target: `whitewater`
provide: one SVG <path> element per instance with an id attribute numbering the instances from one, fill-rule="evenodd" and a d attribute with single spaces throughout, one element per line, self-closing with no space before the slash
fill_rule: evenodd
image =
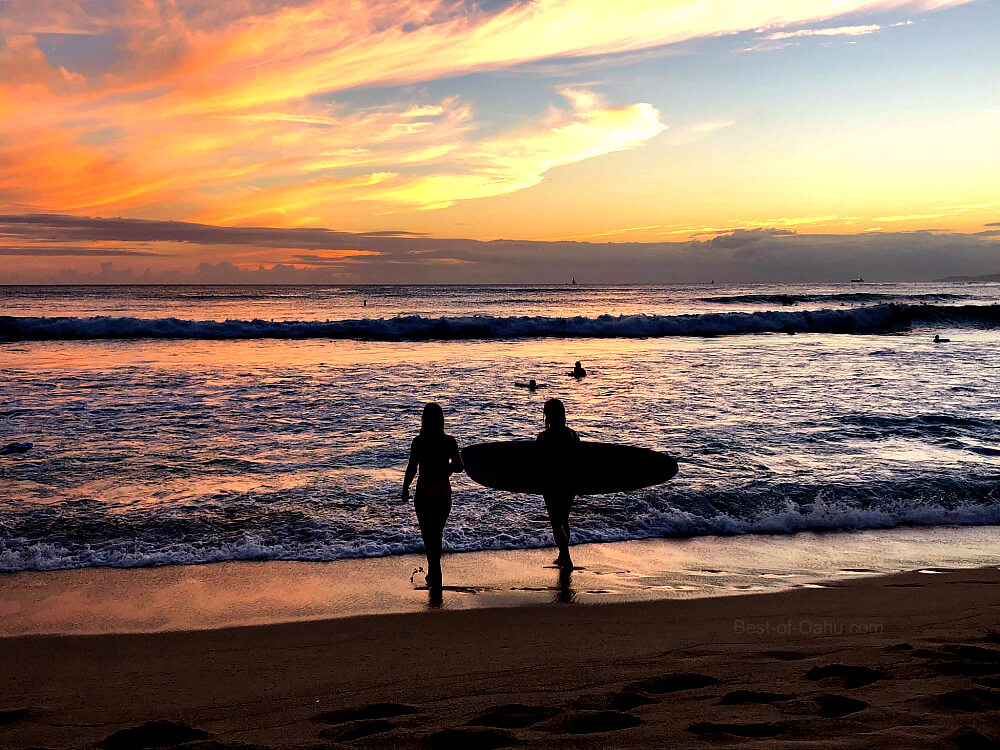
<path id="1" fill-rule="evenodd" d="M 433 399 L 444 405 L 448 429 L 462 443 L 533 437 L 541 428 L 541 405 L 551 395 L 565 400 L 571 425 L 586 439 L 630 443 L 669 452 L 680 460 L 680 475 L 666 485 L 632 493 L 579 499 L 573 513 L 574 542 L 707 535 L 765 535 L 910 526 L 992 525 L 1000 522 L 1000 284 L 722 285 L 657 286 L 319 287 L 0 287 L 0 442 L 33 441 L 27 454 L 0 457 L 0 571 L 185 564 L 237 559 L 329 560 L 402 554 L 420 549 L 412 508 L 398 499 L 408 443 L 417 430 L 422 403 Z M 486 490 L 459 475 L 445 545 L 449 551 L 531 548 L 551 543 L 541 499 Z M 580 382 L 565 373 L 581 359 L 591 374 Z M 546 386 L 534 395 L 513 385 L 530 377 Z"/>
<path id="2" fill-rule="evenodd" d="M 189 339 L 316 338 L 391 341 L 450 339 L 501 339 L 555 337 L 596 338 L 683 336 L 709 336 L 756 333 L 829 333 L 894 332 L 917 326 L 946 325 L 1000 326 L 1000 305 L 978 306 L 940 306 L 887 304 L 840 310 L 789 312 L 715 313 L 688 315 L 603 315 L 595 318 L 527 316 L 513 317 L 482 316 L 426 318 L 418 315 L 390 318 L 329 321 L 277 321 L 253 320 L 199 321 L 170 318 L 145 319 L 130 317 L 22 317 L 0 316 L 0 341 L 41 340 L 171 338 Z"/>

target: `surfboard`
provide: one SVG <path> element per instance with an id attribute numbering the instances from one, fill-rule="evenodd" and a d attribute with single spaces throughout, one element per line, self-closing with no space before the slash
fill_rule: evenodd
<path id="1" fill-rule="evenodd" d="M 565 484 L 577 495 L 591 495 L 629 491 L 656 485 L 667 481 L 677 474 L 678 468 L 676 460 L 664 453 L 633 446 L 585 441 L 580 443 L 576 455 L 568 468 L 571 478 Z M 552 482 L 551 472 L 543 466 L 537 444 L 532 440 L 483 443 L 467 447 L 461 452 L 466 472 L 473 481 L 489 488 L 519 493 L 542 494 Z"/>

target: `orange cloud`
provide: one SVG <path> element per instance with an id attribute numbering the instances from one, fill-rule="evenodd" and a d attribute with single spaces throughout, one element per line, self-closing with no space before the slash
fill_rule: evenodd
<path id="1" fill-rule="evenodd" d="M 573 90 L 564 92 L 577 109 L 572 112 L 553 112 L 542 125 L 476 144 L 454 144 L 411 152 L 395 158 L 396 166 L 421 160 L 447 159 L 433 174 L 415 175 L 389 171 L 377 172 L 351 180 L 322 179 L 255 192 L 227 201 L 227 206 L 201 213 L 196 220 L 211 223 L 227 223 L 264 220 L 285 223 L 299 212 L 311 215 L 331 200 L 368 201 L 437 210 L 459 201 L 505 194 L 539 183 L 550 168 L 641 145 L 665 129 L 655 108 L 645 102 L 621 108 L 599 108 L 597 97 L 587 92 Z M 360 164 L 366 157 L 355 149 L 332 156 L 338 165 Z M 320 168 L 331 162 L 309 162 L 307 167 Z"/>

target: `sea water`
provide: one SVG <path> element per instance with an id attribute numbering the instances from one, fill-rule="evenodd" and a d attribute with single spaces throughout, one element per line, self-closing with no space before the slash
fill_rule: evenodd
<path id="1" fill-rule="evenodd" d="M 226 560 L 330 560 L 403 554 L 421 549 L 412 508 L 400 500 L 402 474 L 424 402 L 439 401 L 458 443 L 533 438 L 542 428 L 542 403 L 558 396 L 582 439 L 634 444 L 672 453 L 680 463 L 680 474 L 666 485 L 618 495 L 580 498 L 572 514 L 573 542 L 713 535 L 779 535 L 797 531 L 1000 524 L 1000 284 L 940 284 L 578 286 L 259 286 L 0 287 L 0 442 L 34 442 L 27 454 L 0 457 L 0 571 L 202 563 Z M 552 543 L 541 498 L 491 491 L 457 475 L 453 513 L 445 533 L 446 551 L 532 548 Z M 579 359 L 590 374 L 578 381 L 567 374 Z M 532 378 L 544 387 L 533 393 L 514 385 Z"/>

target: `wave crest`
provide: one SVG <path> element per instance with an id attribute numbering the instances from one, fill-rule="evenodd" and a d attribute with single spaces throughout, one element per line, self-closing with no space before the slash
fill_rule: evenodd
<path id="1" fill-rule="evenodd" d="M 578 338 L 636 338 L 678 336 L 712 336 L 778 332 L 797 333 L 877 333 L 904 330 L 915 325 L 940 325 L 994 327 L 1000 324 L 1000 305 L 975 305 L 953 306 L 882 304 L 843 310 L 738 312 L 672 315 L 633 315 L 586 317 L 557 317 L 535 316 L 504 317 L 484 316 L 444 317 L 401 316 L 393 318 L 320 321 L 285 321 L 247 320 L 201 321 L 173 318 L 97 317 L 24 317 L 0 316 L 0 341 L 118 339 L 295 339 L 316 338 L 396 341 L 443 340 L 478 340 L 549 337 Z"/>

